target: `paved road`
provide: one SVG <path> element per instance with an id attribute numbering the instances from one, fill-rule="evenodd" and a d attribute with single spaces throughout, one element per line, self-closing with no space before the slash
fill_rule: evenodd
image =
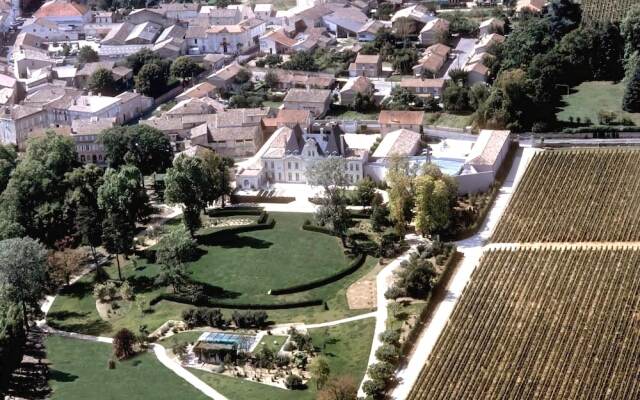
<path id="1" fill-rule="evenodd" d="M 470 38 L 460 38 L 460 39 L 454 50 L 452 50 L 452 54 L 455 55 L 455 59 L 451 63 L 447 71 L 444 76 L 445 79 L 450 79 L 449 74 L 452 71 L 456 69 L 461 69 L 465 66 L 473 51 L 474 46 L 476 42 L 476 39 Z"/>
<path id="2" fill-rule="evenodd" d="M 444 329 L 454 308 L 482 255 L 484 243 L 489 239 L 492 232 L 507 206 L 515 189 L 536 149 L 520 149 L 515 159 L 509 175 L 502 186 L 491 210 L 480 231 L 472 237 L 456 243 L 459 251 L 463 253 L 464 257 L 448 286 L 445 298 L 437 307 L 432 318 L 423 331 L 405 368 L 397 371 L 396 378 L 400 382 L 391 395 L 393 399 L 403 400 L 407 398 L 441 333 Z"/>

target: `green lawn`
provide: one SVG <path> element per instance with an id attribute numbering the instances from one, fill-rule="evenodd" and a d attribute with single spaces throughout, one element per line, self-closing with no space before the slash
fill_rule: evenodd
<path id="1" fill-rule="evenodd" d="M 567 122 L 571 117 L 576 121 L 579 117 L 583 124 L 588 118 L 594 124 L 598 124 L 598 111 L 605 111 L 614 112 L 618 114 L 619 118 L 628 118 L 633 121 L 636 125 L 640 125 L 640 113 L 629 113 L 622 110 L 622 100 L 624 92 L 624 83 L 618 83 L 598 81 L 586 82 L 574 88 L 571 94 L 563 96 L 563 100 L 565 104 L 561 109 L 557 116 L 559 120 Z"/>
<path id="2" fill-rule="evenodd" d="M 123 362 L 118 362 L 114 370 L 109 370 L 107 364 L 112 352 L 112 346 L 108 344 L 91 342 L 74 339 L 51 336 L 46 340 L 47 357 L 51 362 L 49 382 L 53 392 L 51 400 L 120 400 L 124 399 L 139 400 L 153 399 L 158 400 L 203 400 L 208 398 L 159 363 L 153 354 L 145 353 Z"/>
<path id="3" fill-rule="evenodd" d="M 274 101 L 263 101 L 263 106 L 266 107 L 270 107 L 275 109 L 279 109 L 282 104 L 282 102 Z"/>
<path id="4" fill-rule="evenodd" d="M 324 234 L 301 230 L 302 223 L 312 215 L 304 214 L 271 213 L 276 222 L 274 229 L 250 232 L 223 238 L 200 248 L 207 253 L 196 261 L 187 265 L 192 279 L 203 281 L 222 288 L 225 302 L 249 302 L 272 303 L 289 302 L 320 298 L 326 300 L 328 307 L 322 306 L 268 311 L 271 320 L 277 323 L 286 322 L 302 322 L 313 323 L 342 318 L 362 313 L 368 310 L 349 311 L 345 295 L 347 287 L 365 274 L 377 263 L 377 259 L 368 256 L 364 265 L 356 272 L 336 282 L 311 290 L 290 295 L 272 296 L 266 294 L 268 290 L 302 283 L 327 276 L 346 267 L 350 260 L 344 255 L 338 239 Z M 191 306 L 165 301 L 149 306 L 149 301 L 168 289 L 153 284 L 160 271 L 160 266 L 136 259 L 123 268 L 123 275 L 136 283 L 136 299 L 129 312 L 105 322 L 100 318 L 95 308 L 95 300 L 92 295 L 93 275 L 87 276 L 57 297 L 48 316 L 48 324 L 63 330 L 98 335 L 112 335 L 119 329 L 125 327 L 137 332 L 140 325 L 145 325 L 149 331 L 153 331 L 169 319 L 181 319 L 181 312 Z M 113 277 L 118 276 L 115 267 L 105 269 Z M 233 311 L 225 309 L 224 313 L 228 316 Z"/>
<path id="5" fill-rule="evenodd" d="M 280 350 L 284 344 L 288 336 L 272 335 L 265 335 L 257 345 L 254 351 L 256 352 L 260 350 L 262 347 L 267 346 L 276 352 Z"/>
<path id="6" fill-rule="evenodd" d="M 453 114 L 442 112 L 437 113 L 426 113 L 424 119 L 424 123 L 427 125 L 431 125 L 454 128 L 462 129 L 472 124 L 473 120 L 473 115 L 461 115 Z"/>
<path id="7" fill-rule="evenodd" d="M 332 376 L 351 375 L 358 385 L 365 374 L 376 322 L 372 317 L 364 320 L 349 323 L 327 328 L 314 329 L 310 331 L 314 345 L 328 358 Z M 289 391 L 254 382 L 232 378 L 198 370 L 191 370 L 194 374 L 231 400 L 250 400 L 254 399 L 269 400 L 310 400 L 315 399 L 315 385 L 311 381 L 308 389 L 304 391 Z"/>
<path id="8" fill-rule="evenodd" d="M 168 350 L 172 349 L 175 345 L 184 343 L 188 344 L 195 343 L 200 336 L 202 335 L 203 331 L 189 331 L 177 333 L 158 342 Z"/>

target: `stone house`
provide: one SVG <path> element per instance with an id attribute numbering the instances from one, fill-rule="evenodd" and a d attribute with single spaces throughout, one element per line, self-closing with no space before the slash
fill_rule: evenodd
<path id="1" fill-rule="evenodd" d="M 365 76 L 370 78 L 373 77 L 377 77 L 381 76 L 382 70 L 382 60 L 380 55 L 365 55 L 359 53 L 356 58 L 354 62 L 349 65 L 349 77 Z"/>
<path id="2" fill-rule="evenodd" d="M 422 126 L 425 113 L 422 111 L 402 111 L 382 110 L 379 115 L 378 121 L 380 125 L 380 130 L 383 136 L 390 132 L 400 129 L 404 129 L 420 133 L 423 131 Z"/>
<path id="3" fill-rule="evenodd" d="M 331 91 L 323 89 L 298 89 L 294 88 L 289 90 L 283 101 L 283 109 L 306 110 L 310 111 L 314 118 L 319 118 L 324 116 L 329 109 L 332 100 Z"/>

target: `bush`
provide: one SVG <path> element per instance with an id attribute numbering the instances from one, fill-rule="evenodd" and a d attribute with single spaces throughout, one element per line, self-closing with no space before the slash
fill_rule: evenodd
<path id="1" fill-rule="evenodd" d="M 384 295 L 386 299 L 390 299 L 394 300 L 400 297 L 403 297 L 405 294 L 404 290 L 395 285 L 388 288 Z"/>
<path id="2" fill-rule="evenodd" d="M 121 284 L 119 291 L 121 298 L 125 300 L 129 301 L 133 300 L 134 296 L 134 293 L 133 288 L 128 281 L 126 281 Z"/>
<path id="3" fill-rule="evenodd" d="M 378 399 L 382 398 L 386 387 L 386 385 L 384 381 L 373 379 L 375 380 L 368 380 L 364 382 L 362 388 L 365 393 L 369 396 L 373 397 L 374 399 Z"/>
<path id="4" fill-rule="evenodd" d="M 368 375 L 375 381 L 377 380 L 385 382 L 389 382 L 394 375 L 395 367 L 391 364 L 387 362 L 380 362 L 371 365 L 368 370 Z"/>
<path id="5" fill-rule="evenodd" d="M 398 360 L 400 355 L 398 348 L 392 345 L 388 344 L 384 344 L 378 348 L 375 353 L 376 358 L 381 361 L 390 363 L 395 364 Z"/>
<path id="6" fill-rule="evenodd" d="M 222 313 L 219 309 L 199 308 L 190 308 L 182 312 L 182 318 L 189 328 L 201 326 L 207 326 L 219 328 L 222 328 L 226 326 L 227 322 L 224 318 Z"/>
<path id="7" fill-rule="evenodd" d="M 101 302 L 105 302 L 113 300 L 117 296 L 118 290 L 116 284 L 112 281 L 108 281 L 103 283 L 98 283 L 94 286 L 93 291 L 93 296 Z"/>
<path id="8" fill-rule="evenodd" d="M 313 299 L 301 301 L 284 302 L 276 303 L 238 303 L 217 301 L 203 294 L 196 296 L 186 294 L 166 293 L 162 293 L 151 300 L 148 305 L 152 306 L 164 300 L 184 304 L 205 307 L 211 307 L 227 309 L 246 310 L 270 310 L 287 309 L 319 306 L 324 303 L 324 299 Z"/>
<path id="9" fill-rule="evenodd" d="M 262 328 L 266 326 L 268 321 L 268 314 L 264 311 L 244 311 L 244 312 L 235 310 L 233 313 L 231 319 L 235 324 L 237 328 Z"/>
<path id="10" fill-rule="evenodd" d="M 113 351 L 114 355 L 117 359 L 122 360 L 127 359 L 131 357 L 135 354 L 133 347 L 136 341 L 135 336 L 130 330 L 126 329 L 120 329 L 116 334 L 113 339 Z"/>
<path id="11" fill-rule="evenodd" d="M 400 344 L 400 331 L 392 329 L 387 329 L 380 334 L 380 339 L 383 343 L 388 344 L 395 346 L 399 346 Z"/>
<path id="12" fill-rule="evenodd" d="M 285 387 L 288 389 L 296 390 L 305 388 L 304 387 L 303 382 L 301 377 L 297 375 L 293 374 L 289 374 L 285 379 Z"/>
<path id="13" fill-rule="evenodd" d="M 446 262 L 447 257 L 443 254 L 436 256 L 436 258 L 435 260 L 437 265 L 439 266 L 443 266 Z"/>

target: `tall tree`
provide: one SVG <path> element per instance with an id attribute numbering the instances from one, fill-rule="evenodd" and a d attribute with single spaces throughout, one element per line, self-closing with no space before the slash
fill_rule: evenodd
<path id="1" fill-rule="evenodd" d="M 4 191 L 8 183 L 11 174 L 15 168 L 17 164 L 17 154 L 13 147 L 6 145 L 0 145 L 0 193 Z"/>
<path id="2" fill-rule="evenodd" d="M 17 238 L 0 241 L 0 287 L 5 298 L 21 306 L 24 326 L 27 330 L 31 311 L 38 309 L 38 302 L 43 298 L 47 280 L 47 252 L 44 246 L 38 241 L 27 237 L 23 238 Z"/>
<path id="3" fill-rule="evenodd" d="M 172 62 L 170 70 L 172 76 L 183 81 L 189 81 L 197 76 L 203 69 L 190 57 L 186 56 L 182 56 L 177 58 Z"/>
<path id="4" fill-rule="evenodd" d="M 329 378 L 330 374 L 330 368 L 327 358 L 321 355 L 319 355 L 312 359 L 309 368 L 312 376 L 316 381 L 316 388 L 319 389 L 323 388 Z"/>
<path id="5" fill-rule="evenodd" d="M 89 46 L 82 46 L 79 50 L 77 56 L 78 63 L 83 64 L 88 63 L 95 62 L 99 61 L 99 56 L 97 52 L 93 48 Z"/>
<path id="6" fill-rule="evenodd" d="M 107 95 L 111 94 L 116 93 L 116 83 L 113 77 L 113 73 L 105 68 L 99 68 L 90 77 L 87 85 L 88 89 L 98 94 L 99 93 Z"/>
<path id="7" fill-rule="evenodd" d="M 160 65 L 153 63 L 145 64 L 134 77 L 135 87 L 141 94 L 152 97 L 156 97 L 167 91 L 167 76 Z"/>
<path id="8" fill-rule="evenodd" d="M 413 180 L 416 174 L 416 169 L 409 164 L 407 160 L 397 156 L 392 156 L 389 166 L 387 170 L 386 181 L 389 187 L 389 215 L 395 226 L 397 234 L 403 237 L 406 232 L 406 226 L 411 217 L 412 212 L 414 191 Z"/>
<path id="9" fill-rule="evenodd" d="M 346 207 L 346 202 L 344 190 L 349 183 L 347 171 L 347 162 L 343 157 L 330 157 L 316 161 L 309 166 L 306 172 L 307 181 L 310 185 L 322 187 L 324 192 L 321 205 L 316 213 L 316 218 L 320 224 L 330 224 L 334 232 L 341 237 L 343 245 L 347 242 L 345 240 L 350 220 L 350 215 Z"/>
<path id="10" fill-rule="evenodd" d="M 105 147 L 106 154 L 110 167 L 117 168 L 127 163 L 133 164 L 141 171 L 143 175 L 147 176 L 157 172 L 161 173 L 171 166 L 172 156 L 173 153 L 169 139 L 160 131 L 154 128 L 144 125 L 135 125 L 127 127 L 116 127 L 105 130 L 101 136 L 102 143 Z"/>
<path id="11" fill-rule="evenodd" d="M 636 64 L 636 65 L 634 74 L 629 78 L 627 80 L 622 103 L 624 110 L 630 112 L 640 112 L 640 63 Z"/>
<path id="12" fill-rule="evenodd" d="M 165 200 L 170 203 L 183 205 L 183 221 L 185 226 L 189 231 L 192 236 L 201 225 L 200 213 L 206 208 L 207 204 L 215 200 L 214 181 L 200 158 L 181 155 L 174 162 L 173 167 L 168 169 L 165 178 Z"/>
<path id="13" fill-rule="evenodd" d="M 213 152 L 208 152 L 201 157 L 208 174 L 210 175 L 214 182 L 213 186 L 215 191 L 214 200 L 221 199 L 221 204 L 224 209 L 225 203 L 225 196 L 230 196 L 233 192 L 231 185 L 230 171 L 234 165 L 234 159 L 227 157 L 223 157 Z"/>
<path id="14" fill-rule="evenodd" d="M 174 293 L 178 291 L 186 280 L 186 273 L 183 264 L 193 257 L 196 251 L 197 243 L 192 237 L 191 233 L 185 228 L 177 228 L 161 239 L 157 247 L 156 260 L 161 266 L 162 271 L 161 275 L 161 279 L 164 283 L 172 286 Z"/>
<path id="15" fill-rule="evenodd" d="M 72 214 L 66 211 L 64 201 L 68 185 L 65 179 L 65 175 L 78 165 L 74 142 L 69 138 L 48 134 L 42 137 L 30 140 L 26 153 L 12 173 L 6 188 L 0 197 L 1 210 L 5 226 L 17 227 L 21 226 L 24 234 L 39 239 L 44 243 L 51 246 L 58 240 L 72 233 L 73 225 Z"/>

